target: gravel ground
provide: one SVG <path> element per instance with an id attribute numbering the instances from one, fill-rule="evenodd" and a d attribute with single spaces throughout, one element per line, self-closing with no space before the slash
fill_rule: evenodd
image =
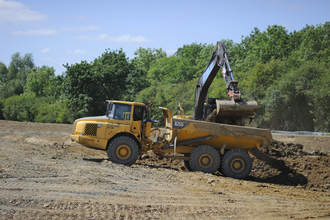
<path id="1" fill-rule="evenodd" d="M 318 186 L 312 186 L 307 184 L 289 184 L 271 181 L 271 172 L 263 171 L 269 176 L 263 177 L 250 176 L 247 180 L 238 180 L 224 177 L 220 174 L 215 175 L 186 171 L 181 161 L 167 159 L 159 160 L 154 158 L 152 154 L 145 156 L 135 164 L 129 167 L 112 163 L 107 160 L 106 152 L 86 148 L 69 140 L 71 125 L 29 123 L 22 122 L 0 121 L 0 219 L 185 219 L 306 219 L 310 218 L 323 219 L 330 219 L 330 193 L 327 187 L 329 181 L 326 175 L 322 176 L 323 182 Z M 317 161 L 324 161 L 326 154 L 301 156 L 306 166 L 300 173 L 308 180 L 308 171 L 315 173 L 328 171 L 313 169 L 314 163 L 304 159 L 313 158 Z M 253 171 L 257 173 L 262 167 L 260 163 Z M 294 158 L 287 156 L 278 156 L 285 160 Z M 280 175 L 273 172 L 275 177 Z"/>

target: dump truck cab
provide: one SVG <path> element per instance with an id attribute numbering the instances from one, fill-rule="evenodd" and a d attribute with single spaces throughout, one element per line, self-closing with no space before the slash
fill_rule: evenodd
<path id="1" fill-rule="evenodd" d="M 141 103 L 133 102 L 117 101 L 113 101 L 107 100 L 107 105 L 106 114 L 103 116 L 90 117 L 82 118 L 76 120 L 73 125 L 73 130 L 71 136 L 70 134 L 71 139 L 87 147 L 102 149 L 106 150 L 109 143 L 115 138 L 121 136 L 126 136 L 132 138 L 139 146 L 141 149 L 140 143 L 142 139 L 144 128 L 143 123 L 146 119 L 146 105 Z"/>

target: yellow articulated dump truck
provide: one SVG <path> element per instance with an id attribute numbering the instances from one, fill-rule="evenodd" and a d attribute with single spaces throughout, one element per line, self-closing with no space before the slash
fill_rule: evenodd
<path id="1" fill-rule="evenodd" d="M 237 87 L 238 82 L 234 80 L 233 73 L 231 69 L 224 42 L 217 42 L 215 50 L 206 68 L 203 72 L 196 85 L 195 103 L 192 116 L 184 116 L 180 107 L 181 112 L 180 116 L 173 116 L 171 111 L 162 108 L 166 133 L 160 132 L 160 128 L 153 128 L 151 116 L 151 103 L 147 106 L 141 103 L 117 101 L 108 101 L 106 116 L 77 119 L 74 123 L 71 139 L 85 146 L 106 150 L 110 161 L 117 163 L 129 165 L 134 163 L 140 154 L 152 149 L 156 154 L 173 153 L 173 157 L 184 160 L 184 164 L 188 170 L 212 173 L 219 171 L 226 176 L 241 179 L 249 175 L 252 167 L 252 162 L 247 151 L 249 151 L 258 158 L 267 159 L 269 164 L 275 164 L 259 151 L 260 147 L 269 145 L 273 140 L 269 130 L 240 126 L 244 118 L 253 119 L 258 107 L 256 100 L 249 101 L 241 99 L 241 94 Z M 229 99 L 207 98 L 208 89 L 220 68 L 227 87 Z M 157 140 L 151 139 L 155 134 L 159 134 Z"/>
<path id="2" fill-rule="evenodd" d="M 207 173 L 214 173 L 219 170 L 226 176 L 242 179 L 249 175 L 252 167 L 252 162 L 247 152 L 250 148 L 258 148 L 269 145 L 272 141 L 271 131 L 267 130 L 233 125 L 231 125 L 195 120 L 188 116 L 179 115 L 173 117 L 172 112 L 162 107 L 166 132 L 161 132 L 159 128 L 154 128 L 151 116 L 151 103 L 147 106 L 141 103 L 118 101 L 107 101 L 107 109 L 106 116 L 81 118 L 76 120 L 73 125 L 73 132 L 70 136 L 72 140 L 88 147 L 106 150 L 110 161 L 122 164 L 129 165 L 134 164 L 140 154 L 152 150 L 157 154 L 173 153 L 173 158 L 182 159 L 188 170 L 195 171 L 201 171 Z M 150 136 L 157 134 L 157 140 L 152 140 Z"/>

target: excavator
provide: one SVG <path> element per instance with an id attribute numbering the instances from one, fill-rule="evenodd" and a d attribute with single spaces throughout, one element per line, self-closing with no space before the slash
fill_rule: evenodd
<path id="1" fill-rule="evenodd" d="M 243 100 L 237 86 L 238 82 L 234 80 L 233 71 L 232 71 L 228 57 L 228 53 L 224 42 L 218 41 L 216 47 L 206 68 L 203 72 L 197 83 L 196 88 L 194 111 L 192 119 L 220 123 L 236 125 L 242 125 L 242 119 L 247 118 L 253 119 L 256 113 L 258 106 L 257 102 L 253 100 L 249 101 Z M 207 98 L 208 94 L 208 90 L 216 75 L 220 69 L 224 78 L 228 92 L 229 100 L 223 99 Z"/>

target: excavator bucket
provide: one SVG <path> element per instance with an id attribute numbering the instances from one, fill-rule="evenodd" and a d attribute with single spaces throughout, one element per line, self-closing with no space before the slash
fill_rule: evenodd
<path id="1" fill-rule="evenodd" d="M 257 110 L 258 106 L 257 102 L 253 100 L 247 101 L 243 100 L 239 101 L 229 100 L 216 100 L 216 107 L 217 105 L 216 111 L 217 109 L 216 115 L 219 116 L 229 116 L 247 118 L 254 118 L 255 115 Z"/>
<path id="2" fill-rule="evenodd" d="M 258 106 L 257 102 L 253 100 L 251 101 L 242 100 L 238 101 L 230 100 L 225 100 L 217 99 L 213 101 L 213 107 L 211 113 L 205 119 L 205 121 L 226 124 L 237 125 L 241 125 L 241 126 L 245 124 L 243 119 L 248 118 L 253 119 L 257 111 Z"/>

